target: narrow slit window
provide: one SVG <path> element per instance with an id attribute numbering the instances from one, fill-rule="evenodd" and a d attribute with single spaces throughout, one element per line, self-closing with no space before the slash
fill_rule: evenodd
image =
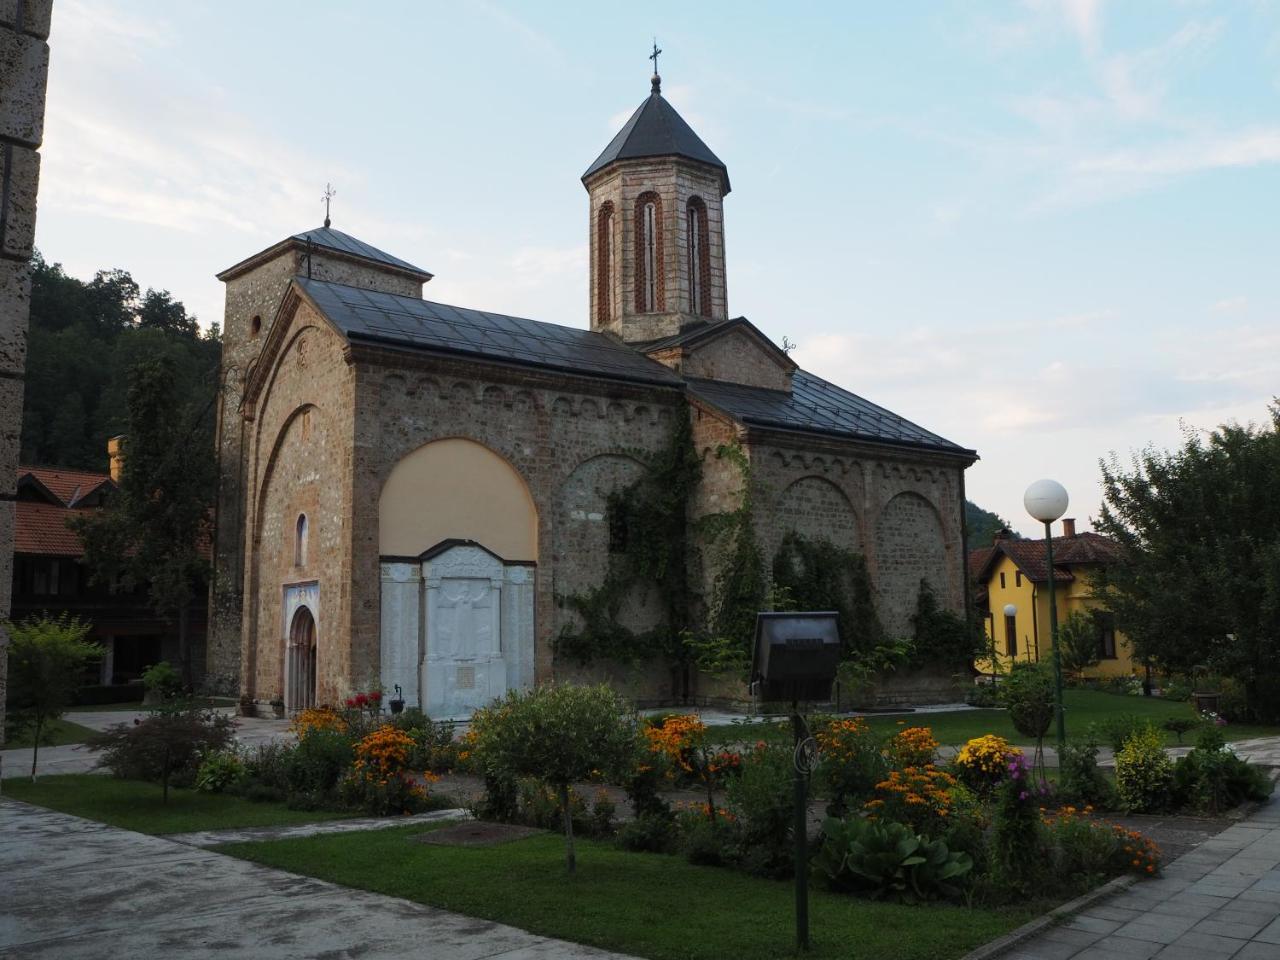
<path id="1" fill-rule="evenodd" d="M 295 552 L 294 565 L 300 567 L 305 566 L 307 561 L 308 520 L 306 514 L 300 514 L 296 520 L 295 541 Z"/>
<path id="2" fill-rule="evenodd" d="M 643 306 L 645 312 L 652 312 L 656 310 L 657 237 L 656 208 L 654 203 L 648 202 L 643 207 L 644 273 Z"/>

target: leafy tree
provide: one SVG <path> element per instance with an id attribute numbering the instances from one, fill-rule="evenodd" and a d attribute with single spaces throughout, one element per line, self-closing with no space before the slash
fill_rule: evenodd
<path id="1" fill-rule="evenodd" d="M 982 508 L 967 499 L 964 506 L 967 537 L 966 550 L 973 550 L 991 546 L 997 534 L 1002 530 L 1009 530 L 1010 524 L 998 515 Z M 1020 535 L 1010 532 L 1010 538 L 1021 539 Z"/>
<path id="2" fill-rule="evenodd" d="M 209 540 L 216 469 L 208 426 L 212 401 L 198 407 L 179 398 L 172 360 L 164 356 L 139 362 L 131 371 L 128 399 L 128 432 L 124 447 L 124 468 L 119 491 L 102 510 L 71 521 L 85 544 L 85 561 L 97 581 L 117 580 L 127 587 L 146 583 L 152 606 L 161 614 L 177 617 L 180 663 L 186 686 L 192 682 L 188 619 L 190 606 L 206 581 L 208 564 L 201 549 Z"/>
<path id="3" fill-rule="evenodd" d="M 197 322 L 167 291 L 148 290 L 144 296 L 127 270 L 100 271 L 88 283 L 67 275 L 59 264 L 49 264 L 38 252 L 32 262 L 31 312 L 21 445 L 22 461 L 101 470 L 104 462 L 106 438 L 122 432 L 126 426 L 127 372 L 139 360 L 163 354 L 174 360 L 180 395 L 205 398 L 214 393 L 221 346 L 217 328 L 201 335 Z"/>
<path id="4" fill-rule="evenodd" d="M 9 625 L 10 639 L 8 650 L 8 720 L 15 729 L 32 729 L 33 735 L 32 781 L 36 779 L 39 746 L 49 724 L 63 715 L 81 681 L 84 668 L 101 656 L 101 648 L 86 640 L 90 625 L 63 615 L 54 619 L 46 615 Z"/>
<path id="5" fill-rule="evenodd" d="M 1146 449 L 1125 470 L 1114 458 L 1102 464 L 1104 501 L 1097 528 L 1126 548 L 1127 562 L 1108 565 L 1101 580 L 1119 628 L 1131 638 L 1137 655 L 1173 672 L 1189 673 L 1199 665 L 1243 681 L 1250 715 L 1265 721 L 1280 716 L 1280 577 L 1280 409 L 1280 402 L 1270 409 L 1270 423 L 1263 426 L 1223 425 L 1206 437 L 1186 430 L 1184 446 L 1172 453 Z"/>
<path id="6" fill-rule="evenodd" d="M 566 842 L 567 871 L 574 873 L 576 864 L 569 790 L 572 783 L 584 780 L 595 770 L 620 776 L 629 770 L 638 748 L 638 728 L 634 711 L 606 684 L 593 686 L 547 685 L 528 691 L 509 691 L 507 697 L 474 714 L 470 728 L 474 739 L 473 756 L 486 775 L 508 780 L 523 777 L 538 778 L 556 790 L 561 806 Z"/>
<path id="7" fill-rule="evenodd" d="M 1077 610 L 1073 612 L 1058 625 L 1058 638 L 1062 671 L 1067 673 L 1078 674 L 1100 662 L 1100 654 L 1097 622 L 1091 614 Z"/>

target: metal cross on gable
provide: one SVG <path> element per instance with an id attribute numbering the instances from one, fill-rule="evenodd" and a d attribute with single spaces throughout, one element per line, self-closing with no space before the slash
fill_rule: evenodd
<path id="1" fill-rule="evenodd" d="M 331 224 L 330 213 L 330 204 L 332 199 L 336 194 L 336 190 L 332 187 L 330 183 L 326 183 L 325 190 L 322 196 L 322 201 L 325 206 L 325 212 L 324 227 L 329 228 Z"/>

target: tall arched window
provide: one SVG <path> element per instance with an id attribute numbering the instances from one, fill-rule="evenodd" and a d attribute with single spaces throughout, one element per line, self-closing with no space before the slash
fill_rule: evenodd
<path id="1" fill-rule="evenodd" d="M 308 521 L 305 514 L 301 514 L 297 517 L 295 532 L 295 550 L 294 565 L 300 567 L 306 565 L 307 558 Z"/>
<path id="2" fill-rule="evenodd" d="M 709 273 L 710 269 L 710 260 L 707 231 L 707 209 L 701 198 L 692 197 L 687 204 L 687 271 L 689 282 L 689 311 L 696 315 L 711 316 Z"/>
<path id="3" fill-rule="evenodd" d="M 636 202 L 636 267 L 635 271 L 636 293 L 636 310 L 641 313 L 658 312 L 664 309 L 662 222 L 661 200 L 657 194 L 650 191 L 640 195 Z"/>
<path id="4" fill-rule="evenodd" d="M 613 224 L 614 206 L 611 201 L 606 201 L 600 208 L 598 219 L 597 254 L 597 316 L 600 323 L 607 323 L 611 318 L 613 285 L 612 280 L 613 258 Z"/>

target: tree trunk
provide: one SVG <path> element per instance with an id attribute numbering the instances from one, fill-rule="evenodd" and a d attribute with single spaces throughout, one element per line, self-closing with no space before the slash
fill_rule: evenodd
<path id="1" fill-rule="evenodd" d="M 563 816 L 566 844 L 567 869 L 570 874 L 576 873 L 576 857 L 574 843 L 572 817 L 569 799 L 569 784 L 562 784 L 558 787 Z"/>
<path id="2" fill-rule="evenodd" d="M 37 773 L 38 751 L 44 720 L 43 716 L 38 714 L 36 718 L 33 739 L 33 758 L 31 772 L 31 781 L 36 783 Z"/>
<path id="3" fill-rule="evenodd" d="M 187 693 L 192 692 L 193 683 L 192 670 L 189 647 L 188 625 L 189 617 L 189 603 L 184 600 L 178 607 L 178 637 L 179 655 L 182 665 L 183 682 Z"/>
<path id="4" fill-rule="evenodd" d="M 170 764 L 171 752 L 170 747 L 166 745 L 164 753 L 164 761 L 162 777 L 162 803 L 167 805 L 169 794 Z"/>

